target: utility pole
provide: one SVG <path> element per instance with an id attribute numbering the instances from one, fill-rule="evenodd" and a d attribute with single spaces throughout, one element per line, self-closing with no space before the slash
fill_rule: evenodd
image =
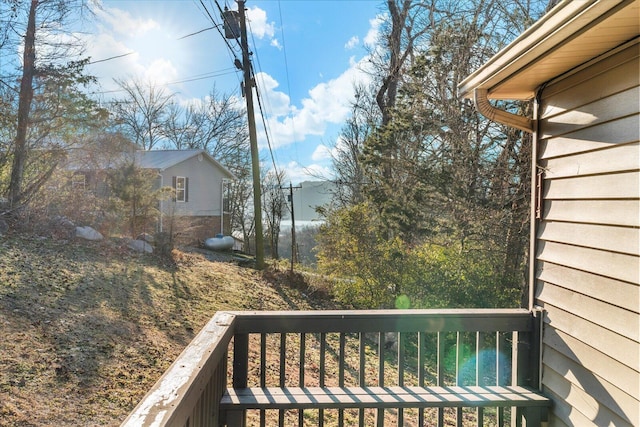
<path id="1" fill-rule="evenodd" d="M 250 55 L 248 46 L 246 20 L 245 13 L 245 0 L 238 0 L 238 12 L 240 19 L 240 31 L 241 47 L 243 58 L 242 62 L 244 78 L 244 88 L 243 92 L 246 102 L 249 133 L 252 162 L 254 204 L 255 238 L 256 268 L 260 270 L 264 269 L 264 248 L 262 222 L 261 189 L 259 163 L 259 157 L 254 113 L 253 98 L 253 88 L 254 84 L 251 71 Z"/>
<path id="2" fill-rule="evenodd" d="M 292 273 L 294 270 L 294 265 L 297 261 L 297 249 L 295 233 L 295 219 L 294 208 L 293 189 L 303 188 L 301 186 L 293 187 L 290 182 L 289 191 L 289 200 L 291 207 L 291 219 L 292 223 L 291 234 L 292 238 L 291 271 Z"/>

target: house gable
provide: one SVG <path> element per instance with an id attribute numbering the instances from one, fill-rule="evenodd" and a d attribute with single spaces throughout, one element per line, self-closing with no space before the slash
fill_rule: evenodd
<path id="1" fill-rule="evenodd" d="M 159 186 L 168 186 L 174 189 L 174 194 L 171 199 L 162 203 L 162 210 L 164 215 L 206 217 L 223 215 L 222 208 L 223 186 L 225 182 L 235 178 L 230 172 L 203 150 L 153 150 L 136 152 L 136 160 L 141 168 L 157 170 L 159 179 Z"/>

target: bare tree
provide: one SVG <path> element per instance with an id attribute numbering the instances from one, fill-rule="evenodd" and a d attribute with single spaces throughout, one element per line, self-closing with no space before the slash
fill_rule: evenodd
<path id="1" fill-rule="evenodd" d="M 20 88 L 14 88 L 10 76 L 0 76 L 1 85 L 17 93 L 16 104 L 5 104 L 12 102 L 11 97 L 3 96 L 3 109 L 15 108 L 13 141 L 10 146 L 11 160 L 10 180 L 6 191 L 10 206 L 16 209 L 25 203 L 46 181 L 53 171 L 59 158 L 55 150 L 65 144 L 60 135 L 56 135 L 50 124 L 61 125 L 76 118 L 74 107 L 77 101 L 86 109 L 92 109 L 86 96 L 82 96 L 75 88 L 79 85 L 86 84 L 91 80 L 82 74 L 86 60 L 68 62 L 68 58 L 77 58 L 82 54 L 81 45 L 59 35 L 63 33 L 73 14 L 85 9 L 85 1 L 44 0 L 18 1 L 2 1 L 10 5 L 9 12 L 3 11 L 0 16 L 3 21 L 3 29 L 0 35 L 0 57 L 6 57 L 2 52 L 21 51 L 16 47 L 21 44 L 22 58 L 20 62 L 14 57 L 6 68 L 15 72 Z M 45 148 L 48 160 L 33 169 L 38 171 L 31 181 L 25 184 L 25 176 L 28 172 L 31 148 Z M 53 112 L 54 118 L 41 115 L 37 121 L 34 109 L 34 99 L 41 103 L 54 102 L 56 108 Z M 57 105 L 55 96 L 46 85 L 54 81 L 59 82 Z"/>
<path id="2" fill-rule="evenodd" d="M 366 204 L 377 217 L 373 225 L 383 238 L 382 246 L 400 241 L 409 254 L 415 248 L 429 251 L 434 245 L 458 253 L 462 259 L 473 252 L 473 262 L 465 267 L 490 272 L 499 294 L 514 295 L 525 282 L 528 212 L 530 135 L 491 122 L 479 115 L 470 101 L 459 97 L 457 84 L 509 42 L 544 12 L 547 0 L 472 0 L 461 2 L 445 0 L 411 1 L 388 1 L 389 20 L 381 32 L 380 44 L 372 52 L 377 89 L 371 97 L 382 117 L 367 135 L 359 155 L 344 156 L 350 160 L 359 160 L 364 175 Z M 501 102 L 499 107 L 524 115 L 530 114 L 530 104 Z M 343 135 L 355 135 L 353 118 Z M 335 241 L 323 240 L 331 253 Z M 337 164 L 346 171 L 353 162 Z M 374 257 L 377 247 L 373 247 L 367 257 Z M 358 148 L 354 138 L 350 139 L 351 147 Z M 337 218 L 349 208 L 335 212 Z M 322 232 L 331 234 L 326 226 Z"/>
<path id="3" fill-rule="evenodd" d="M 239 105 L 234 97 L 226 94 L 220 94 L 214 87 L 208 96 L 185 107 L 173 102 L 168 105 L 163 134 L 174 148 L 181 149 L 204 149 L 223 164 L 237 163 L 239 155 L 245 154 L 248 144 L 248 134 L 244 108 Z"/>
<path id="4" fill-rule="evenodd" d="M 381 32 L 381 47 L 376 54 L 372 56 L 374 64 L 378 70 L 378 77 L 380 81 L 380 86 L 376 94 L 375 98 L 382 115 L 381 125 L 384 126 L 391 121 L 391 111 L 395 105 L 398 92 L 402 77 L 408 61 L 413 56 L 415 45 L 420 43 L 421 39 L 428 30 L 428 25 L 425 25 L 424 15 L 432 11 L 437 0 L 431 0 L 430 4 L 426 2 L 416 2 L 412 0 L 387 0 L 387 6 L 389 13 L 389 22 L 387 22 L 386 31 Z"/>
<path id="5" fill-rule="evenodd" d="M 355 99 L 352 105 L 351 114 L 342 128 L 337 141 L 331 152 L 331 158 L 334 175 L 335 190 L 332 195 L 334 206 L 340 208 L 361 203 L 365 200 L 364 190 L 365 178 L 364 166 L 361 161 L 365 142 L 380 122 L 380 114 L 371 94 L 370 89 L 362 86 L 356 86 L 355 91 Z"/>
<path id="6" fill-rule="evenodd" d="M 130 136 L 133 141 L 144 150 L 151 150 L 159 143 L 164 136 L 165 122 L 169 113 L 169 106 L 174 98 L 174 94 L 169 94 L 162 88 L 152 83 L 144 83 L 136 79 L 129 80 L 115 79 L 115 82 L 126 92 L 126 96 L 113 102 L 113 109 L 117 123 L 124 133 Z"/>
<path id="7" fill-rule="evenodd" d="M 288 209 L 287 203 L 281 185 L 285 178 L 285 171 L 268 171 L 262 182 L 262 193 L 264 201 L 263 206 L 271 250 L 272 259 L 279 259 L 278 247 L 281 226 L 281 220 L 286 216 Z"/>

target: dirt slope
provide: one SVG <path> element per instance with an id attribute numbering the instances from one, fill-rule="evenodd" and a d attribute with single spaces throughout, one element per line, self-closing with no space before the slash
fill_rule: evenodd
<path id="1" fill-rule="evenodd" d="M 65 242 L 31 236 L 4 236 L 0 241 L 0 426 L 71 426 L 118 425 L 208 319 L 218 310 L 255 310 L 333 308 L 326 302 L 309 302 L 302 292 L 283 284 L 282 275 L 273 272 L 263 275 L 253 270 L 230 263 L 209 261 L 203 254 L 174 251 L 173 262 L 165 263 L 153 256 L 135 254 L 116 242 L 89 243 L 82 241 Z"/>

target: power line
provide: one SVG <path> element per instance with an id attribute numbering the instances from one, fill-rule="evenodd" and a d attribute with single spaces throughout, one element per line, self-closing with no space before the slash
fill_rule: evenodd
<path id="1" fill-rule="evenodd" d="M 205 16 L 210 20 L 216 30 L 222 38 L 226 45 L 228 49 L 233 63 L 236 64 L 241 62 L 238 58 L 234 49 L 221 31 L 220 26 L 214 19 L 206 5 L 204 4 L 203 0 L 199 0 L 199 2 L 202 7 L 204 11 Z M 216 0 L 216 4 L 220 10 L 220 8 Z"/>
<path id="2" fill-rule="evenodd" d="M 281 0 L 278 1 L 278 6 L 280 21 L 280 30 L 282 39 L 282 43 L 283 53 L 285 65 L 285 72 L 287 84 L 287 89 L 290 101 L 293 99 L 291 89 L 289 71 L 287 53 L 285 38 L 284 33 L 284 25 L 282 15 Z M 291 115 L 291 121 L 292 135 L 294 135 L 294 140 L 293 144 L 295 149 L 296 156 L 296 160 L 299 161 L 298 154 L 297 145 L 295 141 L 295 116 Z"/>
<path id="3" fill-rule="evenodd" d="M 177 40 L 181 40 L 187 38 L 201 33 L 215 28 L 215 26 L 213 26 L 188 34 L 177 39 Z"/>
<path id="4" fill-rule="evenodd" d="M 235 54 L 235 52 L 226 37 L 222 32 L 219 27 L 220 26 L 216 26 L 216 28 L 218 32 L 231 52 L 233 53 L 233 60 L 234 64 L 239 60 Z M 217 0 L 215 0 L 215 3 L 223 20 L 223 24 L 228 24 L 225 22 L 226 18 L 221 7 L 220 6 Z M 213 19 L 208 11 L 205 6 L 205 11 L 206 9 L 207 13 L 213 22 L 215 23 Z M 200 0 L 201 4 L 203 4 L 203 8 L 204 6 L 202 0 Z M 240 46 L 240 47 L 242 51 L 242 46 Z"/>
<path id="5" fill-rule="evenodd" d="M 258 101 L 259 108 L 269 151 L 274 170 L 278 181 L 280 181 L 280 179 L 271 143 L 270 132 L 268 124 L 266 120 L 264 108 L 262 104 L 262 99 L 258 85 L 256 84 L 255 72 L 252 65 L 250 63 L 250 70 L 251 76 L 256 88 L 256 97 Z M 203 0 L 199 0 L 199 1 L 207 16 L 211 21 L 233 55 L 233 60 L 234 64 L 239 63 L 239 61 L 235 54 L 235 51 L 232 47 L 229 42 L 216 23 Z M 219 0 L 213 0 L 224 22 L 222 23 L 228 25 L 224 12 L 218 1 Z M 245 96 L 252 96 L 252 92 L 249 88 L 245 88 Z M 242 53 L 248 58 L 250 58 L 251 54 L 247 45 L 247 52 Z M 252 30 L 251 32 L 252 40 L 254 47 L 256 45 Z M 255 54 L 256 60 L 259 65 L 259 59 L 257 54 Z M 245 49 L 241 44 L 240 46 L 241 51 Z"/>
<path id="6" fill-rule="evenodd" d="M 91 65 L 94 64 L 108 61 L 128 56 L 133 54 L 136 52 L 129 52 L 127 53 L 110 57 L 103 59 L 92 61 L 87 63 L 87 65 Z"/>
<path id="7" fill-rule="evenodd" d="M 217 71 L 212 71 L 214 72 L 200 74 L 180 80 L 156 85 L 159 86 L 164 86 L 164 87 L 177 84 L 185 83 L 213 78 L 231 74 L 237 74 L 237 70 L 234 68 L 228 68 Z M 123 89 L 114 89 L 112 90 L 93 92 L 90 94 L 105 94 L 121 92 L 126 91 Z"/>
<path id="8" fill-rule="evenodd" d="M 264 109 L 261 100 L 260 91 L 258 86 L 256 83 L 256 95 L 258 102 L 260 112 L 269 151 L 274 171 L 279 185 L 282 186 L 280 178 L 280 173 L 278 173 L 278 168 L 276 162 L 275 157 L 271 143 L 270 133 L 270 129 L 268 123 L 266 119 Z M 258 56 L 256 52 L 256 61 L 258 65 L 259 69 L 261 69 L 260 61 Z M 255 76 L 255 72 L 252 65 L 251 69 L 254 81 L 256 80 Z M 256 43 L 252 32 L 251 31 L 252 40 L 255 48 Z"/>

